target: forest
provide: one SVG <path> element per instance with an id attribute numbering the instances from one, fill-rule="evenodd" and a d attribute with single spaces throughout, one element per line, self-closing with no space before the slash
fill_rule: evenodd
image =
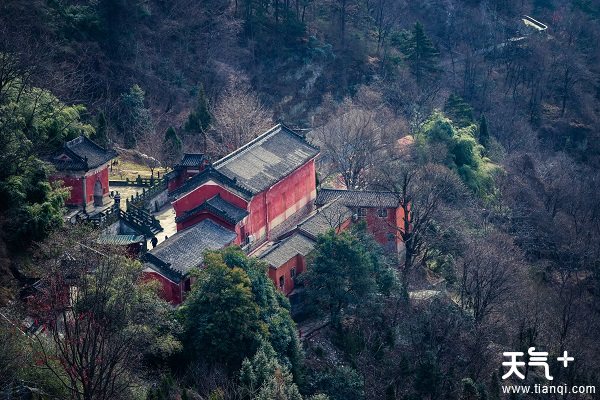
<path id="1" fill-rule="evenodd" d="M 600 189 L 600 0 L 4 0 L 0 2 L 0 399 L 281 400 L 393 400 L 596 399 L 599 394 L 508 394 L 504 389 L 509 385 L 546 385 L 594 388 L 600 380 Z M 163 175 L 186 153 L 202 153 L 213 161 L 243 146 L 278 122 L 291 127 L 320 149 L 316 177 L 319 186 L 397 193 L 406 222 L 397 229 L 403 244 L 402 254 L 389 253 L 358 223 L 345 232 L 320 235 L 299 280 L 305 288 L 301 314 L 267 277 L 268 266 L 235 246 L 207 252 L 184 304 L 175 308 L 160 297 L 157 283 L 144 280 L 142 264 L 116 246 L 98 244 L 98 232 L 92 225 L 65 223 L 67 188 L 51 178 L 54 171 L 47 159 L 67 141 L 83 135 L 122 154 L 142 154 Z M 531 347 L 547 353 L 551 383 L 541 367 L 523 366 L 524 378 L 505 377 L 503 352 L 531 352 Z M 556 359 L 566 353 L 575 359 L 567 366 Z M 78 287 L 65 297 L 64 285 Z"/>

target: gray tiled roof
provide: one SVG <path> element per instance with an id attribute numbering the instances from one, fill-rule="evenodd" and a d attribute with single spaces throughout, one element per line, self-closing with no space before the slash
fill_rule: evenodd
<path id="1" fill-rule="evenodd" d="M 86 171 L 90 169 L 96 168 L 116 157 L 117 153 L 113 150 L 109 150 L 105 149 L 84 136 L 80 136 L 65 143 L 62 149 L 52 161 L 58 170 L 81 170 Z M 69 159 L 64 159 L 58 158 L 64 153 Z"/>
<path id="2" fill-rule="evenodd" d="M 277 268 L 294 257 L 298 254 L 305 256 L 309 254 L 313 250 L 316 243 L 314 240 L 301 233 L 296 233 L 291 236 L 281 241 L 259 257 L 273 267 Z"/>
<path id="3" fill-rule="evenodd" d="M 194 190 L 201 185 L 211 180 L 216 181 L 233 193 L 244 199 L 250 200 L 254 193 L 249 189 L 239 184 L 236 179 L 231 179 L 218 171 L 209 164 L 203 171 L 191 177 L 181 186 L 170 193 L 169 195 L 172 199 L 176 199 Z"/>
<path id="4" fill-rule="evenodd" d="M 346 206 L 351 207 L 378 208 L 395 208 L 399 206 L 400 202 L 399 197 L 397 193 L 380 191 L 341 190 L 334 189 L 320 189 L 317 194 L 315 204 L 319 206 L 326 204 L 336 199 Z"/>
<path id="5" fill-rule="evenodd" d="M 135 235 L 113 234 L 104 234 L 100 235 L 96 241 L 100 244 L 117 245 L 127 245 L 135 243 L 140 243 L 145 241 L 145 237 L 142 235 Z"/>
<path id="6" fill-rule="evenodd" d="M 204 154 L 198 153 L 185 153 L 181 161 L 179 162 L 178 166 L 183 167 L 197 167 L 201 165 L 204 161 L 205 157 L 204 158 Z"/>
<path id="7" fill-rule="evenodd" d="M 277 182 L 318 154 L 318 149 L 310 144 L 299 135 L 283 125 L 279 124 L 234 152 L 217 161 L 213 165 L 218 171 L 249 189 L 255 194 L 260 192 Z"/>
<path id="8" fill-rule="evenodd" d="M 236 237 L 236 233 L 224 228 L 210 220 L 205 220 L 193 226 L 178 232 L 160 244 L 149 252 L 150 256 L 145 259 L 145 265 L 168 277 L 171 275 L 185 276 L 191 268 L 198 267 L 203 263 L 203 255 L 206 250 L 216 250 L 224 247 L 230 244 Z M 155 258 L 162 262 L 157 262 L 154 258 Z"/>
<path id="9" fill-rule="evenodd" d="M 352 211 L 338 200 L 334 200 L 328 204 L 316 210 L 297 226 L 297 230 L 298 230 L 315 239 L 320 235 L 328 232 L 329 230 L 337 228 L 344 222 L 348 220 L 352 217 Z"/>
<path id="10" fill-rule="evenodd" d="M 236 224 L 249 214 L 247 210 L 238 207 L 221 198 L 220 194 L 217 194 L 196 207 L 175 218 L 176 222 L 181 222 L 187 220 L 191 217 L 202 211 L 207 211 L 215 214 L 234 224 Z"/>
<path id="11" fill-rule="evenodd" d="M 217 195 L 207 200 L 207 203 L 228 216 L 234 221 L 239 222 L 249 214 L 247 210 L 236 206 L 230 203 L 225 200 L 218 194 Z"/>

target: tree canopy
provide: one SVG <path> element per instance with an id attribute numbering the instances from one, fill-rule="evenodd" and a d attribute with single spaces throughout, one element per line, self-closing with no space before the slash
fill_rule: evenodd
<path id="1" fill-rule="evenodd" d="M 184 341 L 187 347 L 188 355 L 218 363 L 223 362 L 227 368 L 233 371 L 240 367 L 243 359 L 252 357 L 260 345 L 261 341 L 265 341 L 273 347 L 281 363 L 293 372 L 298 372 L 301 354 L 295 325 L 289 314 L 289 303 L 276 289 L 266 274 L 266 266 L 255 259 L 248 258 L 239 248 L 230 247 L 220 251 L 208 252 L 205 257 L 205 268 L 198 272 L 197 280 L 189 297 L 182 306 L 181 316 L 185 329 Z"/>

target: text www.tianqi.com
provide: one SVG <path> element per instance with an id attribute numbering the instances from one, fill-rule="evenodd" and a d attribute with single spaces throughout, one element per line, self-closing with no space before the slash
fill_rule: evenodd
<path id="1" fill-rule="evenodd" d="M 547 385 L 535 384 L 533 385 L 510 385 L 502 386 L 502 390 L 504 394 L 557 394 L 561 395 L 570 394 L 596 394 L 596 386 L 585 386 L 551 385 Z"/>

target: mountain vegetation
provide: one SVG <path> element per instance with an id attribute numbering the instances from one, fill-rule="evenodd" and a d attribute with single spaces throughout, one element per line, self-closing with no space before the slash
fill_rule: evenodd
<path id="1" fill-rule="evenodd" d="M 595 335 L 600 328 L 600 117 L 600 4 L 594 0 L 298 0 L 294 1 L 180 0 L 7 0 L 0 4 L 0 398 L 87 399 L 290 399 L 333 400 L 364 399 L 503 399 L 502 383 L 543 383 L 542 371 L 528 366 L 526 381 L 501 380 L 503 351 L 547 350 L 555 385 L 598 385 L 600 346 Z M 404 245 L 404 255 L 389 254 L 362 229 L 322 235 L 301 279 L 306 289 L 299 315 L 268 278 L 265 265 L 234 247 L 208 253 L 183 306 L 175 309 L 158 297 L 158 288 L 142 279 L 142 266 L 115 247 L 97 245 L 95 229 L 64 224 L 66 190 L 53 179 L 48 157 L 66 141 L 84 134 L 102 145 L 139 150 L 170 168 L 184 152 L 198 152 L 214 161 L 257 136 L 276 122 L 311 131 L 306 136 L 322 149 L 319 183 L 395 193 L 406 219 L 396 230 Z M 522 23 L 526 14 L 549 26 L 543 31 Z M 555 359 L 566 350 L 576 360 L 566 369 Z M 66 300 L 61 289 L 75 281 L 77 286 Z M 43 296 L 31 301 L 32 282 Z"/>

